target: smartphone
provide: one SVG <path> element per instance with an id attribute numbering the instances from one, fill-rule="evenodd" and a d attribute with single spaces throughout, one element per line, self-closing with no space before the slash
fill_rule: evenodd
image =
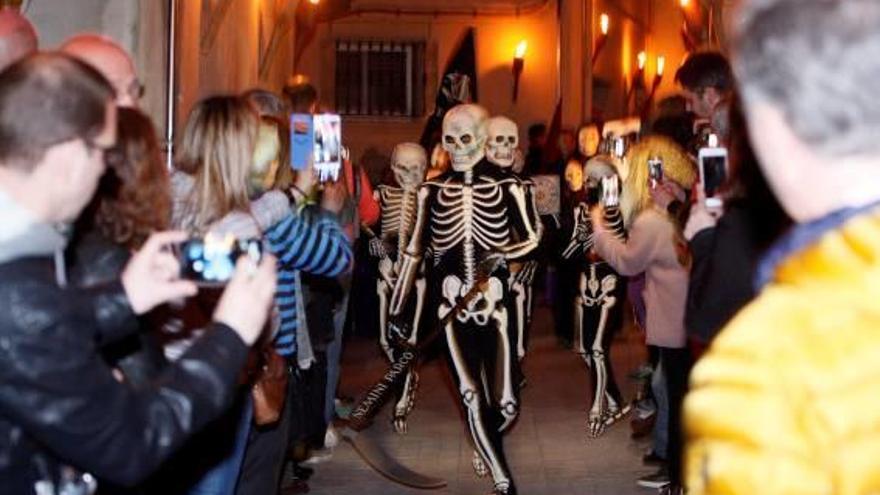
<path id="1" fill-rule="evenodd" d="M 313 118 L 311 114 L 292 114 L 290 119 L 291 159 L 291 167 L 295 170 L 305 170 L 310 166 L 314 143 L 314 133 Z"/>
<path id="2" fill-rule="evenodd" d="M 196 238 L 185 242 L 177 247 L 177 253 L 180 263 L 181 277 L 194 281 L 200 285 L 207 286 L 221 286 L 227 283 L 233 275 L 238 258 L 242 256 L 248 256 L 256 265 L 261 261 L 263 253 L 261 240 L 257 239 L 239 239 L 230 234 L 224 235 L 207 234 L 204 238 Z"/>
<path id="3" fill-rule="evenodd" d="M 335 181 L 339 178 L 342 162 L 342 152 L 341 117 L 336 114 L 320 114 L 313 117 L 314 139 L 313 153 L 315 170 L 319 182 Z"/>
<path id="4" fill-rule="evenodd" d="M 698 155 L 699 169 L 701 183 L 705 192 L 707 206 L 716 207 L 721 205 L 721 199 L 717 197 L 718 192 L 722 185 L 726 182 L 728 167 L 728 152 L 726 148 L 701 148 Z"/>
<path id="5" fill-rule="evenodd" d="M 652 189 L 657 187 L 663 181 L 663 159 L 657 156 L 649 158 L 647 163 L 649 170 L 649 184 Z"/>
<path id="6" fill-rule="evenodd" d="M 619 206 L 620 186 L 619 176 L 613 175 L 601 178 L 601 187 L 602 195 L 601 200 L 604 207 L 612 207 Z"/>

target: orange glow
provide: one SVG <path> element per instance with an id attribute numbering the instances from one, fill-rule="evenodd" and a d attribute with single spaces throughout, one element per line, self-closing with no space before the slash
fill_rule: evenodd
<path id="1" fill-rule="evenodd" d="M 313 5 L 318 5 L 320 2 L 320 0 L 309 0 L 309 2 Z M 686 0 L 682 0 L 684 1 Z"/>
<path id="2" fill-rule="evenodd" d="M 645 69 L 647 59 L 647 55 L 645 51 L 640 51 L 637 56 L 638 64 L 638 69 L 641 71 Z"/>
<path id="3" fill-rule="evenodd" d="M 610 23 L 610 19 L 608 15 L 604 13 L 600 15 L 600 27 L 602 35 L 607 36 L 609 31 Z"/>
<path id="4" fill-rule="evenodd" d="M 680 0 L 680 4 L 682 8 L 686 8 L 689 6 L 690 2 L 690 0 Z"/>
<path id="5" fill-rule="evenodd" d="M 517 46 L 515 52 L 515 59 L 524 59 L 526 52 L 527 52 L 528 44 L 526 40 L 521 40 Z"/>
<path id="6" fill-rule="evenodd" d="M 666 61 L 665 57 L 661 55 L 657 57 L 657 75 L 661 77 L 663 76 L 665 69 L 665 65 Z"/>

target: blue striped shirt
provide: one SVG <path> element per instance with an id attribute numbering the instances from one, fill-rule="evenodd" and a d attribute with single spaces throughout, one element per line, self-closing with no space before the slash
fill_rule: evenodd
<path id="1" fill-rule="evenodd" d="M 341 274 L 349 268 L 353 256 L 350 243 L 335 218 L 315 208 L 305 208 L 297 215 L 290 215 L 267 231 L 266 236 L 270 250 L 278 259 L 278 281 L 275 299 L 280 315 L 280 326 L 275 339 L 276 351 L 283 356 L 294 356 L 297 350 L 296 343 L 296 334 L 298 326 L 296 296 L 296 271 L 302 271 L 312 274 L 332 277 Z"/>

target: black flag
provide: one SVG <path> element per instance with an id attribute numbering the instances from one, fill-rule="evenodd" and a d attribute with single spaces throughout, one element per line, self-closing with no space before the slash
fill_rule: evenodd
<path id="1" fill-rule="evenodd" d="M 421 145 L 430 153 L 439 141 L 442 121 L 447 111 L 458 104 L 477 102 L 477 94 L 475 35 L 474 28 L 468 28 L 457 49 L 453 54 L 446 66 L 437 95 L 435 109 L 429 118 L 420 140 Z"/>

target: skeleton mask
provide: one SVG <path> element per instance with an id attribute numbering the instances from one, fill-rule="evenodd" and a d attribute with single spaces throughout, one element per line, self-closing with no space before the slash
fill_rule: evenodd
<path id="1" fill-rule="evenodd" d="M 571 160 L 567 165 L 565 169 L 565 179 L 571 192 L 578 192 L 583 188 L 584 182 L 583 169 L 581 163 L 575 160 Z"/>
<path id="2" fill-rule="evenodd" d="M 409 189 L 417 187 L 421 184 L 424 179 L 427 166 L 427 158 L 425 150 L 419 144 L 411 143 L 400 143 L 393 149 L 391 165 L 395 178 L 400 186 L 404 189 Z"/>
<path id="3" fill-rule="evenodd" d="M 581 128 L 578 133 L 578 144 L 581 154 L 586 157 L 592 157 L 597 153 L 600 142 L 600 137 L 598 127 L 594 125 L 590 125 Z"/>
<path id="4" fill-rule="evenodd" d="M 478 105 L 468 104 L 457 106 L 448 111 L 443 121 L 443 147 L 450 155 L 452 167 L 455 171 L 462 172 L 470 170 L 485 157 L 485 147 L 487 139 L 487 132 L 488 114 L 486 110 Z"/>
<path id="5" fill-rule="evenodd" d="M 583 169 L 583 175 L 584 185 L 589 188 L 592 187 L 597 187 L 602 183 L 602 179 L 618 175 L 618 167 L 619 161 L 613 157 L 606 155 L 599 155 L 589 160 Z"/>
<path id="6" fill-rule="evenodd" d="M 487 159 L 492 163 L 500 167 L 505 168 L 511 167 L 514 163 L 515 159 L 515 152 L 517 149 L 519 141 L 519 137 L 517 124 L 505 117 L 493 117 L 488 124 L 488 139 L 486 153 Z"/>

